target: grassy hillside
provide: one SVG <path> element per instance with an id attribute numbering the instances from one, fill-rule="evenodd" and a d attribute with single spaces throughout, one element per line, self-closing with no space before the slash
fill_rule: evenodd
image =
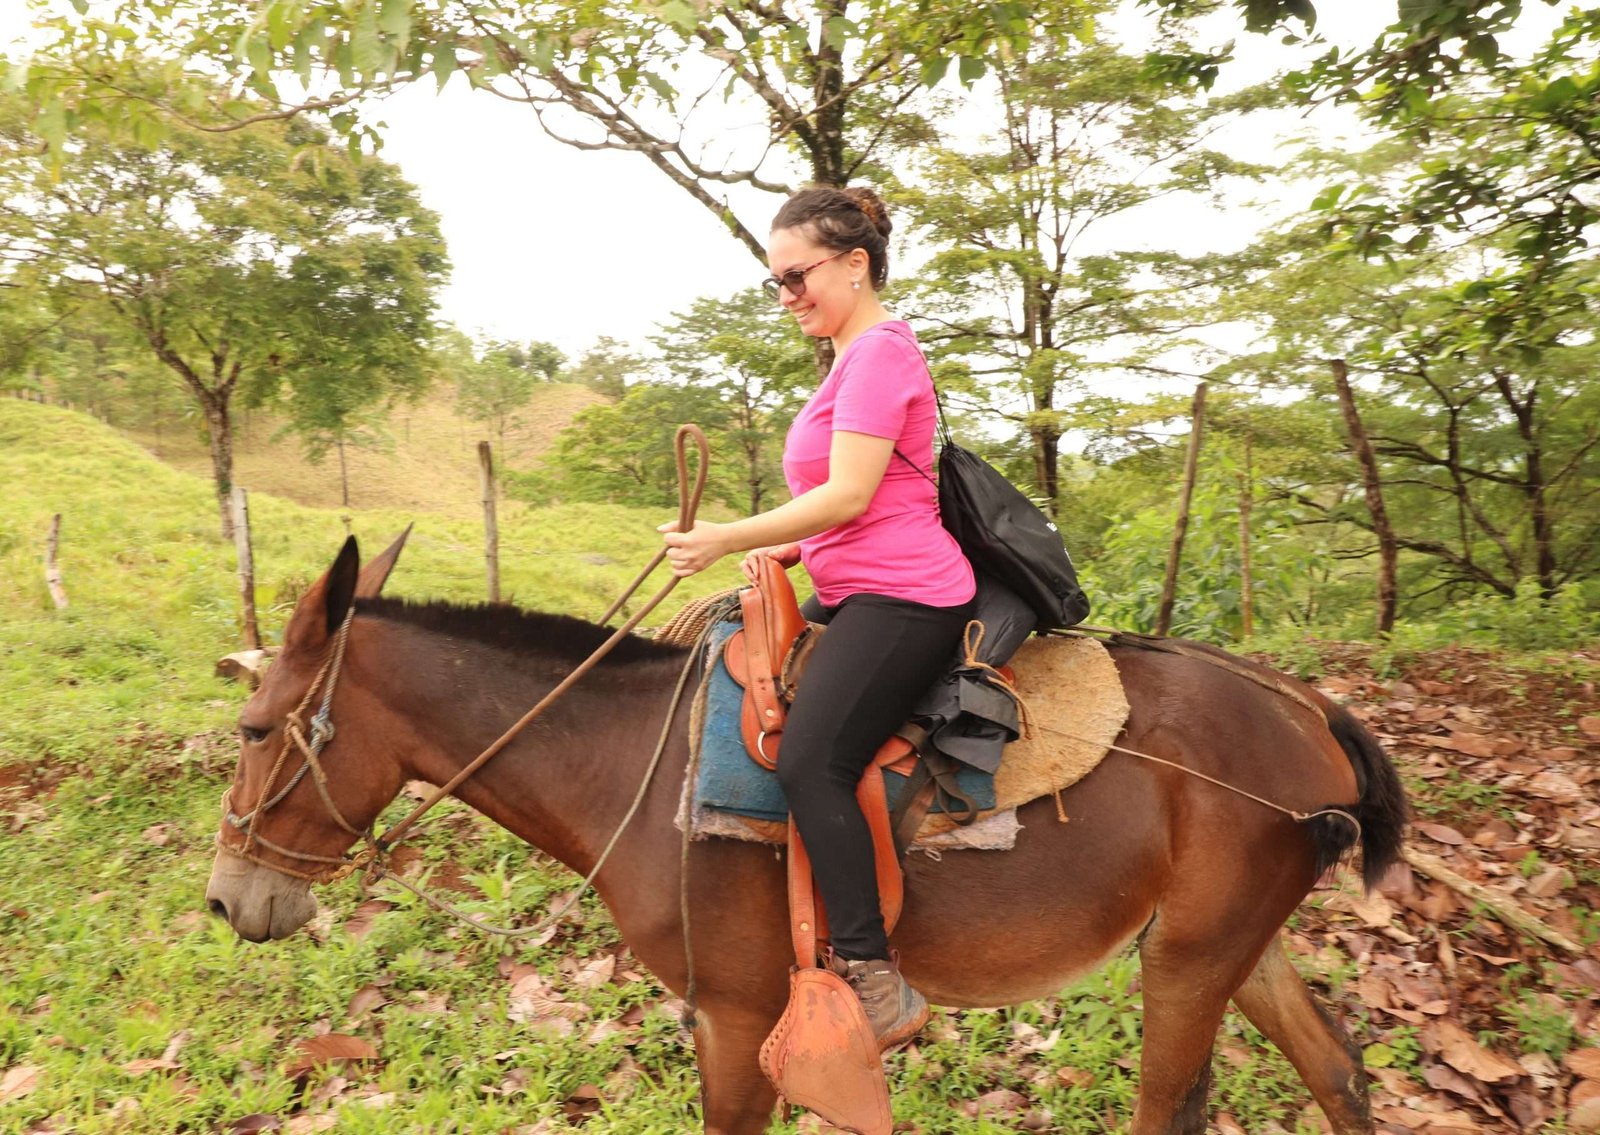
<path id="1" fill-rule="evenodd" d="M 437 390 L 415 405 L 396 408 L 387 424 L 388 436 L 376 447 L 346 446 L 351 506 L 360 509 L 416 509 L 462 517 L 475 515 L 478 508 L 477 441 L 498 441 L 484 425 L 459 416 L 449 391 Z M 235 480 L 253 492 L 265 492 L 309 506 L 340 507 L 341 490 L 338 455 L 330 452 L 318 463 L 309 462 L 297 437 L 282 434 L 282 421 L 265 411 L 239 414 L 235 455 Z M 524 466 L 543 453 L 578 411 L 603 399 L 591 389 L 577 384 L 558 383 L 541 386 L 506 436 L 505 452 L 496 459 L 509 466 Z M 132 431 L 129 435 L 163 461 L 186 472 L 209 478 L 211 465 L 206 441 L 197 430 Z"/>
<path id="2" fill-rule="evenodd" d="M 20 758 L 59 761 L 99 751 L 133 720 L 178 733 L 211 727 L 229 715 L 215 711 L 218 698 L 231 705 L 237 691 L 208 676 L 216 657 L 238 647 L 234 551 L 218 539 L 210 482 L 157 460 L 137 444 L 81 413 L 6 398 L 0 402 L 0 582 L 0 764 Z M 501 512 L 501 571 L 503 596 L 526 606 L 597 618 L 660 544 L 653 527 L 667 517 L 655 511 L 600 505 L 571 505 L 543 510 L 507 501 Z M 474 600 L 485 596 L 481 527 L 474 507 L 455 517 L 405 508 L 352 510 L 351 527 L 368 555 L 376 553 L 409 523 L 418 523 L 388 590 L 392 594 Z M 260 613 L 265 633 L 275 637 L 296 596 L 330 563 L 346 533 L 340 509 L 310 508 L 258 490 L 251 498 Z M 51 515 L 63 514 L 59 560 L 71 606 L 56 613 L 46 591 L 40 560 Z M 694 596 L 735 582 L 736 566 L 728 561 L 669 596 L 660 619 Z"/>

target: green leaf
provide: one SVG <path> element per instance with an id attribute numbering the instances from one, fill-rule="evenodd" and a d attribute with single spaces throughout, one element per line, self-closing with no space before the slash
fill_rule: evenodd
<path id="1" fill-rule="evenodd" d="M 1312 202 L 1309 208 L 1313 211 L 1321 211 L 1333 208 L 1337 204 L 1344 191 L 1345 185 L 1337 184 L 1325 188 Z"/>
<path id="2" fill-rule="evenodd" d="M 402 39 L 409 38 L 413 0 L 383 0 L 381 11 L 378 17 L 378 26 L 385 34 Z"/>
<path id="3" fill-rule="evenodd" d="M 357 15 L 351 35 L 351 61 L 356 71 L 364 77 L 372 77 L 383 65 L 384 49 L 379 33 L 376 9 L 372 0 L 364 0 L 360 10 Z"/>
<path id="4" fill-rule="evenodd" d="M 987 68 L 986 62 L 981 58 L 969 56 L 961 56 L 959 66 L 959 80 L 965 86 L 970 86 L 979 78 L 983 76 Z"/>
<path id="5" fill-rule="evenodd" d="M 1443 6 L 1444 0 L 1399 0 L 1397 13 L 1400 21 L 1412 25 L 1420 24 L 1437 14 Z"/>
<path id="6" fill-rule="evenodd" d="M 1392 1067 L 1396 1060 L 1396 1054 L 1392 1048 L 1382 1043 L 1375 1043 L 1365 1047 L 1363 1051 L 1363 1062 L 1367 1067 L 1380 1068 Z"/>
<path id="7" fill-rule="evenodd" d="M 438 89 L 442 90 L 457 67 L 457 63 L 454 47 L 450 45 L 442 45 L 435 48 L 432 58 L 432 64 L 437 83 Z"/>
<path id="8" fill-rule="evenodd" d="M 555 41 L 553 37 L 541 32 L 536 38 L 531 59 L 533 66 L 541 72 L 549 72 L 554 65 L 555 49 Z"/>
<path id="9" fill-rule="evenodd" d="M 1486 33 L 1470 37 L 1467 41 L 1464 54 L 1470 58 L 1475 59 L 1486 66 L 1492 66 L 1500 56 L 1499 47 L 1495 36 Z"/>
<path id="10" fill-rule="evenodd" d="M 653 71 L 646 70 L 642 76 L 645 82 L 665 101 L 670 104 L 675 98 L 677 92 L 663 77 Z"/>
<path id="11" fill-rule="evenodd" d="M 694 6 L 686 0 L 669 0 L 660 7 L 660 16 L 686 34 L 692 33 L 699 24 L 699 16 Z"/>
<path id="12" fill-rule="evenodd" d="M 272 54 L 267 42 L 258 35 L 250 37 L 246 44 L 248 63 L 254 71 L 261 75 L 268 75 L 272 68 Z"/>
<path id="13" fill-rule="evenodd" d="M 924 86 L 930 88 L 934 87 L 942 80 L 948 69 L 950 61 L 948 57 L 933 56 L 923 60 L 921 68 L 921 79 Z"/>
<path id="14" fill-rule="evenodd" d="M 67 132 L 67 111 L 65 105 L 58 98 L 52 98 L 43 107 L 34 119 L 33 129 L 36 134 L 47 143 L 52 153 L 60 154 Z"/>
<path id="15" fill-rule="evenodd" d="M 860 33 L 855 22 L 844 16 L 832 16 L 825 22 L 823 30 L 823 43 L 830 48 L 842 48 L 852 37 Z"/>
<path id="16" fill-rule="evenodd" d="M 294 28 L 290 17 L 299 13 L 291 12 L 291 6 L 283 0 L 278 0 L 268 5 L 265 13 L 268 38 L 271 48 L 275 52 L 282 52 L 294 38 Z"/>

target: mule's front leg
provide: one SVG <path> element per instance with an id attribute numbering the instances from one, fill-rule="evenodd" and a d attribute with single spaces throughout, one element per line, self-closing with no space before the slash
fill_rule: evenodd
<path id="1" fill-rule="evenodd" d="M 776 1022 L 778 1016 L 725 1007 L 714 1013 L 703 1011 L 693 1033 L 702 1083 L 702 1104 L 706 1135 L 761 1135 L 767 1130 L 778 1096 L 758 1065 L 759 1048 Z"/>

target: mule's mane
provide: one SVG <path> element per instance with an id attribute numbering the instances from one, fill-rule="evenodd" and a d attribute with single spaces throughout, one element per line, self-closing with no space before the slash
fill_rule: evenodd
<path id="1" fill-rule="evenodd" d="M 356 600 L 357 613 L 526 655 L 553 656 L 580 663 L 611 636 L 615 628 L 603 627 L 570 616 L 531 611 L 506 603 L 461 604 L 443 600 L 418 601 L 382 597 Z M 665 645 L 631 634 L 620 641 L 602 660 L 602 665 L 682 656 L 682 648 Z"/>

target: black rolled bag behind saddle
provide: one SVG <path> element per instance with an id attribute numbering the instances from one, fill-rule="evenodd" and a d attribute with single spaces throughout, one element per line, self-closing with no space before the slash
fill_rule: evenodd
<path id="1" fill-rule="evenodd" d="M 935 386 L 941 446 L 937 463 L 938 480 L 896 448 L 893 452 L 936 487 L 942 521 L 976 570 L 1007 586 L 1035 612 L 1039 631 L 1072 627 L 1087 618 L 1090 607 L 1058 529 L 1045 513 L 988 462 L 953 442 L 941 399 Z M 921 356 L 921 347 L 909 335 L 906 339 Z"/>
<path id="2" fill-rule="evenodd" d="M 938 461 L 938 495 L 943 524 L 953 535 L 975 568 L 1007 586 L 1035 611 L 1041 629 L 1067 628 L 1083 621 L 1091 609 L 1056 525 L 1001 473 L 978 456 L 952 442 L 946 430 Z"/>

